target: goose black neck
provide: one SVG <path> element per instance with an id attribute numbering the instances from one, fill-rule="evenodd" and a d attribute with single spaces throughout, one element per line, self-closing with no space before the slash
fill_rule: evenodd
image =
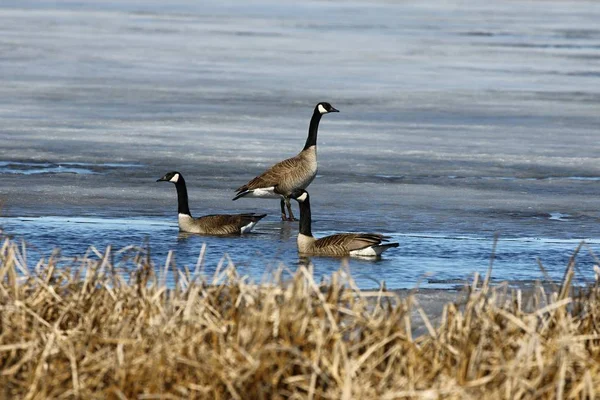
<path id="1" fill-rule="evenodd" d="M 188 201 L 188 197 L 186 185 L 184 178 L 180 175 L 178 180 L 175 184 L 177 190 L 178 200 L 178 213 L 181 214 L 191 215 L 189 208 Z"/>
<path id="2" fill-rule="evenodd" d="M 308 136 L 303 150 L 305 150 L 312 146 L 316 146 L 317 142 L 317 135 L 319 124 L 322 115 L 316 107 L 310 122 Z"/>
<path id="3" fill-rule="evenodd" d="M 300 216 L 299 229 L 299 233 L 300 233 L 306 236 L 312 236 L 311 225 L 311 211 L 309 198 L 307 197 L 303 202 L 299 202 Z"/>

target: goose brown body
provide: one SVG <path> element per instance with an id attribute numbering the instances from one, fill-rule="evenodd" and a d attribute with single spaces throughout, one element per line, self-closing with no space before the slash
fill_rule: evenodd
<path id="1" fill-rule="evenodd" d="M 234 215 L 225 214 L 209 215 L 196 218 L 185 214 L 179 214 L 178 219 L 179 229 L 183 232 L 214 235 L 235 235 L 244 233 L 267 214 L 259 214 L 247 213 L 245 214 L 232 214 Z"/>
<path id="2" fill-rule="evenodd" d="M 317 173 L 317 153 L 316 146 L 312 146 L 307 149 L 302 151 L 297 155 L 288 159 L 279 162 L 268 169 L 262 174 L 252 179 L 251 181 L 237 189 L 238 194 L 244 192 L 257 189 L 273 187 L 276 197 L 284 196 L 288 198 L 294 189 L 306 189 L 314 179 Z"/>
<path id="3" fill-rule="evenodd" d="M 300 234 L 297 241 L 299 253 L 313 255 L 336 256 L 360 255 L 360 251 L 375 246 L 397 247 L 399 243 L 383 243 L 391 238 L 379 234 L 345 233 L 340 233 L 317 239 Z M 375 256 L 379 254 L 371 254 Z M 366 256 L 370 254 L 363 254 Z"/>

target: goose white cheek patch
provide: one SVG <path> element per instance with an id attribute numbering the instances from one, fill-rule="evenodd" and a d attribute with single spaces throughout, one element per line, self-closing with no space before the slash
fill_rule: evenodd
<path id="1" fill-rule="evenodd" d="M 323 106 L 324 105 L 319 104 L 318 109 L 318 111 L 322 114 L 324 114 L 328 112 Z"/>
<path id="2" fill-rule="evenodd" d="M 170 180 L 170 182 L 176 183 L 177 181 L 178 183 L 179 175 L 180 174 L 175 174 Z"/>

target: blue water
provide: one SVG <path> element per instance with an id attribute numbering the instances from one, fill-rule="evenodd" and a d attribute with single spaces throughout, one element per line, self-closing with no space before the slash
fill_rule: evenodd
<path id="1" fill-rule="evenodd" d="M 213 271 L 225 253 L 250 278 L 260 282 L 264 272 L 283 264 L 293 271 L 299 262 L 295 249 L 296 225 L 278 222 L 279 202 L 242 199 L 231 203 L 234 190 L 278 160 L 295 155 L 303 146 L 312 109 L 318 101 L 328 101 L 341 112 L 323 117 L 319 132 L 319 174 L 310 187 L 315 235 L 352 231 L 379 232 L 390 235 L 401 244 L 378 261 L 352 260 L 349 265 L 361 287 L 374 287 L 384 279 L 389 287 L 451 287 L 488 268 L 494 234 L 500 235 L 493 279 L 526 282 L 543 278 L 536 261 L 540 259 L 552 279 L 560 279 L 571 254 L 583 238 L 597 252 L 600 238 L 600 174 L 598 128 L 600 124 L 600 3 L 591 1 L 352 1 L 244 1 L 204 2 L 147 0 L 7 1 L 0 4 L 0 225 L 6 234 L 28 241 L 31 259 L 60 247 L 64 256 L 82 255 L 91 244 L 100 248 L 149 244 L 158 271 L 172 249 L 178 266 L 195 266 L 202 244 L 207 243 L 206 272 Z M 193 214 L 268 212 L 254 234 L 244 238 L 178 237 L 174 187 L 155 180 L 174 169 L 185 174 Z M 578 259 L 580 282 L 592 280 L 594 261 L 586 248 Z M 340 268 L 339 259 L 312 259 L 319 277 Z"/>
<path id="2" fill-rule="evenodd" d="M 130 261 L 131 251 L 120 253 L 124 246 L 132 245 L 145 251 L 149 249 L 157 272 L 163 272 L 169 250 L 174 250 L 170 261 L 180 269 L 195 270 L 203 247 L 202 268 L 205 277 L 211 278 L 218 269 L 233 263 L 241 276 L 247 276 L 252 282 L 264 282 L 271 272 L 283 266 L 286 277 L 299 266 L 311 261 L 317 278 L 326 277 L 334 271 L 347 265 L 358 285 L 363 288 L 374 288 L 385 282 L 388 288 L 407 288 L 417 286 L 435 288 L 454 288 L 473 278 L 473 272 L 486 273 L 492 253 L 493 237 L 435 236 L 391 234 L 393 240 L 402 243 L 399 248 L 391 249 L 379 260 L 357 259 L 344 260 L 325 257 L 299 258 L 296 251 L 295 238 L 298 229 L 292 224 L 270 221 L 260 223 L 254 233 L 241 237 L 214 237 L 179 233 L 175 222 L 160 218 L 132 219 L 42 217 L 38 218 L 0 218 L 0 224 L 8 232 L 22 232 L 13 239 L 25 239 L 27 246 L 27 256 L 30 263 L 51 255 L 54 248 L 60 248 L 60 258 L 64 266 L 73 265 L 74 260 L 88 250 L 83 244 L 94 246 L 102 255 L 111 246 L 118 269 L 126 275 L 135 267 Z M 547 240 L 536 238 L 499 238 L 495 254 L 492 278 L 494 282 L 505 281 L 523 284 L 535 279 L 559 281 L 574 250 L 581 242 L 577 240 Z M 600 251 L 600 240 L 586 240 L 578 258 L 577 281 L 582 284 L 591 281 L 589 267 L 594 264 L 593 250 Z M 174 283 L 173 268 L 169 268 L 168 283 Z M 335 233 L 327 231 L 314 231 L 315 236 Z M 537 263 L 538 257 L 547 273 L 543 274 Z M 87 252 L 94 258 L 94 252 Z"/>

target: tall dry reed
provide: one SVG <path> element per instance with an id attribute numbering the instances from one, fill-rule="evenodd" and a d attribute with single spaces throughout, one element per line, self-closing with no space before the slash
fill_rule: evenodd
<path id="1" fill-rule="evenodd" d="M 57 256 L 26 266 L 26 249 L 6 239 L 0 249 L 0 398 L 13 399 L 79 398 L 84 399 L 286 399 L 364 399 L 441 398 L 462 399 L 597 398 L 600 394 L 600 291 L 598 283 L 575 294 L 571 282 L 575 268 L 569 266 L 562 286 L 551 292 L 539 287 L 526 299 L 521 292 L 489 287 L 489 278 L 472 282 L 464 304 L 448 303 L 436 324 L 429 320 L 413 295 L 402 299 L 390 292 L 361 292 L 344 270 L 332 275 L 328 284 L 314 281 L 310 268 L 300 267 L 290 280 L 282 283 L 275 272 L 271 285 L 249 285 L 230 265 L 210 281 L 202 280 L 186 269 L 177 270 L 167 263 L 170 274 L 178 279 L 174 287 L 167 288 L 164 273 L 158 275 L 143 252 L 136 253 L 132 260 L 138 267 L 128 275 L 116 270 L 110 248 L 103 254 L 90 253 L 67 268 L 57 268 Z M 413 334 L 414 313 L 425 321 L 426 333 L 419 336 Z"/>

